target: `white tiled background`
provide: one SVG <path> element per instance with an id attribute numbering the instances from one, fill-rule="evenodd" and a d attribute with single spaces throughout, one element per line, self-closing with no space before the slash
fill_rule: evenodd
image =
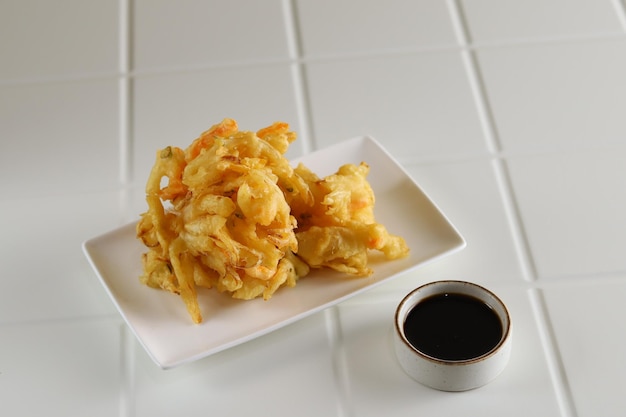
<path id="1" fill-rule="evenodd" d="M 126 416 L 213 415 L 332 416 L 479 415 L 591 417 L 622 416 L 626 407 L 626 303 L 626 5 L 623 0 L 235 0 L 1 0 L 0 5 L 0 266 L 0 415 Z M 279 119 L 290 123 L 300 136 L 288 154 L 293 157 L 350 137 L 369 133 L 383 143 L 456 224 L 469 243 L 463 251 L 335 307 L 256 340 L 174 370 L 158 370 L 130 334 L 81 253 L 80 242 L 132 220 L 144 209 L 142 191 L 156 149 L 168 144 L 186 146 L 197 134 L 226 116 L 237 119 L 243 129 L 254 130 Z M 399 369 L 389 345 L 393 308 L 408 291 L 425 282 L 443 278 L 472 280 L 500 294 L 512 311 L 515 329 L 514 355 L 504 373 L 492 383 L 475 391 L 453 394 L 426 389 L 411 380 Z"/>

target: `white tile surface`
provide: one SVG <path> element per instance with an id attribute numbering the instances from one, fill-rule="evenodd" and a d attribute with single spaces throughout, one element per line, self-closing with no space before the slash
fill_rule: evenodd
<path id="1" fill-rule="evenodd" d="M 231 68 L 206 71 L 143 77 L 137 79 L 135 85 L 134 132 L 133 162 L 135 183 L 144 185 L 158 149 L 171 145 L 185 148 L 201 133 L 225 118 L 233 118 L 238 121 L 240 129 L 254 131 L 280 120 L 288 123 L 296 132 L 300 132 L 298 115 L 295 108 L 296 102 L 295 94 L 291 81 L 291 68 L 287 65 L 269 65 L 253 68 Z M 302 154 L 302 140 L 296 140 L 287 152 L 290 157 Z"/>
<path id="2" fill-rule="evenodd" d="M 478 42 L 489 41 L 541 39 L 539 38 L 610 34 L 617 34 L 622 33 L 622 29 L 616 8 L 617 2 L 605 0 L 527 0 L 522 2 L 513 0 L 460 0 L 473 40 Z"/>
<path id="3" fill-rule="evenodd" d="M 565 43 L 529 45 L 506 48 L 489 48 L 478 50 L 479 65 L 503 150 L 521 151 L 570 146 L 581 147 L 605 143 L 623 143 L 626 130 L 621 109 L 626 106 L 626 85 L 623 81 L 626 70 L 626 38 L 622 38 Z"/>
<path id="4" fill-rule="evenodd" d="M 626 275 L 622 275 L 620 281 L 595 283 L 593 277 L 576 285 L 567 286 L 559 285 L 545 290 L 545 297 L 556 340 L 578 416 L 582 417 L 603 416 L 621 416 L 626 406 L 623 389 L 626 384 L 626 360 L 622 352 L 626 351 L 626 338 L 623 331 L 623 314 L 618 313 L 626 295 Z"/>
<path id="5" fill-rule="evenodd" d="M 360 2 L 353 0 L 192 1 L 156 0 L 80 1 L 7 0 L 0 3 L 0 236 L 0 415 L 98 415 L 132 417 L 163 415 L 250 415 L 297 416 L 491 415 L 581 417 L 622 415 L 625 364 L 623 334 L 604 330 L 621 327 L 625 290 L 626 135 L 626 5 L 620 0 L 533 0 L 521 2 L 477 0 Z M 385 145 L 460 229 L 469 243 L 466 249 L 321 313 L 253 341 L 177 369 L 161 372 L 149 359 L 123 322 L 81 253 L 80 242 L 136 218 L 145 208 L 143 189 L 156 149 L 168 145 L 187 146 L 199 133 L 225 117 L 236 118 L 243 129 L 254 130 L 278 120 L 288 121 L 301 137 L 290 149 L 290 158 L 352 136 L 372 135 Z M 437 279 L 467 279 L 489 287 L 504 299 L 514 316 L 514 354 L 503 375 L 481 389 L 455 395 L 426 389 L 409 379 L 398 367 L 390 349 L 391 313 L 401 298 L 417 285 Z"/>
<path id="6" fill-rule="evenodd" d="M 120 371 L 121 319 L 109 319 L 86 321 L 79 320 L 66 322 L 45 321 L 38 323 L 16 324 L 12 325 L 0 324 L 0 370 L 0 399 L 3 414 L 17 417 L 39 415 L 86 416 L 115 416 L 120 410 L 121 375 Z"/>
<path id="7" fill-rule="evenodd" d="M 119 185 L 118 92 L 116 79 L 101 80 L 0 86 L 0 135 L 3 149 L 0 158 L 0 186 L 4 191 L 0 199 L 30 197 L 41 195 L 80 193 L 96 189 L 113 189 Z"/>
<path id="8" fill-rule="evenodd" d="M 45 0 L 3 0 L 0 5 L 0 80 L 17 80 L 92 75 L 115 73 L 118 69 L 119 43 L 118 1 L 99 0 L 86 2 L 79 0 L 61 0 L 53 2 Z"/>
<path id="9" fill-rule="evenodd" d="M 626 268 L 624 237 L 626 233 L 626 221 L 623 214 L 626 210 L 626 166 L 625 162 L 626 148 L 541 155 L 530 157 L 512 158 L 509 162 L 511 178 L 539 278 L 550 278 L 622 271 Z"/>
<path id="10" fill-rule="evenodd" d="M 83 241 L 119 225 L 119 198 L 117 192 L 27 199 L 0 202 L 0 225 L 4 237 L 0 243 L 0 263 L 3 267 L 3 289 L 0 293 L 0 323 L 25 322 L 73 317 L 81 317 L 116 313 L 114 308 L 81 252 L 81 245 Z"/>
<path id="11" fill-rule="evenodd" d="M 322 312 L 273 333 L 205 359 L 191 365 L 165 371 L 158 370 L 142 350 L 137 352 L 135 412 L 135 416 L 169 416 L 182 412 L 187 416 L 202 416 L 212 410 L 219 410 L 226 415 L 238 416 L 255 414 L 312 416 L 335 415 L 338 399 L 333 376 L 332 363 L 333 359 L 325 326 L 325 316 Z"/>
<path id="12" fill-rule="evenodd" d="M 511 228 L 503 206 L 491 160 L 487 159 L 480 159 L 434 164 L 412 165 L 407 167 L 408 172 L 418 182 L 464 236 L 468 246 L 462 251 L 443 261 L 432 264 L 418 271 L 416 275 L 427 281 L 439 279 L 459 279 L 480 282 L 518 282 L 523 279 L 511 233 Z"/>
<path id="13" fill-rule="evenodd" d="M 211 1 L 193 0 L 139 0 L 134 3 L 134 66 L 135 70 L 174 69 L 220 64 L 224 62 L 243 62 L 285 59 L 288 55 L 286 32 L 283 18 L 282 1 L 276 0 L 259 2 L 254 0 L 239 0 L 235 2 L 226 0 Z"/>
<path id="14" fill-rule="evenodd" d="M 356 300 L 340 308 L 346 364 L 348 369 L 351 411 L 357 416 L 404 416 L 418 411 L 426 415 L 456 415 L 462 410 L 466 415 L 499 416 L 558 415 L 558 405 L 555 400 L 541 341 L 537 333 L 530 304 L 523 290 L 497 285 L 489 287 L 506 303 L 511 315 L 513 326 L 513 348 L 511 358 L 505 370 L 491 383 L 479 389 L 460 393 L 449 393 L 432 390 L 421 385 L 405 374 L 394 356 L 392 343 L 393 319 L 395 308 L 405 294 L 399 293 L 394 297 L 389 296 L 377 302 L 371 300 L 359 305 Z"/>
<path id="15" fill-rule="evenodd" d="M 299 0 L 295 2 L 299 21 L 303 51 L 306 56 L 345 54 L 400 49 L 408 49 L 441 46 L 449 46 L 455 44 L 454 30 L 444 1 L 432 0 L 394 0 L 381 2 L 350 0 Z"/>
<path id="16" fill-rule="evenodd" d="M 402 160 L 438 156 L 449 154 L 484 153 L 486 147 L 460 56 L 452 52 L 427 53 L 310 63 L 306 69 L 309 83 L 313 129 L 317 146 L 322 147 L 339 140 L 358 135 L 369 134 L 384 144 L 390 152 Z"/>

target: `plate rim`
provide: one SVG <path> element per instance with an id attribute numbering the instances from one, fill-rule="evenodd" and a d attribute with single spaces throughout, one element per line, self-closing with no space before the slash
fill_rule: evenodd
<path id="1" fill-rule="evenodd" d="M 448 256 L 465 248 L 468 243 L 457 228 L 435 202 L 410 175 L 402 165 L 374 138 L 368 135 L 354 137 L 315 151 L 289 161 L 294 165 L 319 153 L 327 152 L 344 147 L 357 146 L 362 147 L 366 143 L 371 143 L 405 176 L 411 181 L 412 185 L 418 189 L 432 206 L 444 222 L 457 242 L 446 249 L 420 262 L 415 263 L 397 272 L 340 296 L 319 304 L 306 310 L 289 316 L 273 324 L 209 349 L 177 359 L 166 360 L 157 356 L 152 348 L 142 336 L 141 331 L 130 318 L 112 290 L 110 284 L 109 279 L 104 276 L 96 259 L 95 250 L 99 243 L 111 238 L 121 233 L 128 232 L 129 228 L 134 228 L 139 217 L 91 238 L 84 240 L 81 245 L 83 252 L 103 287 L 119 313 L 138 341 L 156 365 L 163 369 L 170 369 L 214 354 L 252 340 L 338 304 L 357 295 L 370 290 L 380 285 L 444 257 Z"/>

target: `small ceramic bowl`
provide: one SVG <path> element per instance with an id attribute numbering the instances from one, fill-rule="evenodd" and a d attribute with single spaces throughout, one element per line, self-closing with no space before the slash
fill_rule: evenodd
<path id="1" fill-rule="evenodd" d="M 512 329 L 510 315 L 505 305 L 495 294 L 480 286 L 469 282 L 459 281 L 437 281 L 422 286 L 412 291 L 398 305 L 395 316 L 394 347 L 399 363 L 408 375 L 424 385 L 443 391 L 465 391 L 483 386 L 498 376 L 508 363 L 512 344 Z"/>

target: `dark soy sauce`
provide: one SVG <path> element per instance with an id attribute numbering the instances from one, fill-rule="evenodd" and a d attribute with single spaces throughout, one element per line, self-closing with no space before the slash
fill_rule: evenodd
<path id="1" fill-rule="evenodd" d="M 503 332 L 502 324 L 499 318 L 490 306 L 475 297 L 453 293 L 446 293 L 431 296 L 418 303 L 407 315 L 404 325 L 405 336 L 416 349 L 425 354 L 437 359 L 455 361 L 466 360 L 479 357 L 491 351 L 501 340 Z"/>

